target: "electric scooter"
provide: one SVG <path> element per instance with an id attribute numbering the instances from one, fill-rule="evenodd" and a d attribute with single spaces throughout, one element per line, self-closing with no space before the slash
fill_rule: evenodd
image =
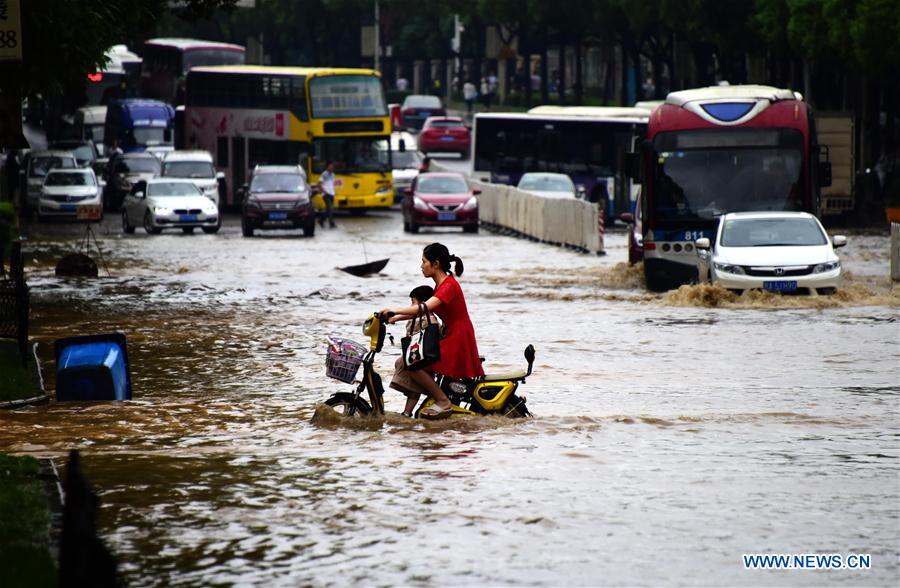
<path id="1" fill-rule="evenodd" d="M 521 418 L 531 416 L 525 397 L 516 393 L 520 384 L 524 384 L 532 372 L 535 355 L 535 348 L 529 344 L 523 352 L 528 365 L 526 371 L 467 379 L 456 379 L 438 374 L 435 380 L 453 404 L 450 418 L 477 415 L 495 415 L 513 418 Z M 363 369 L 362 378 L 351 392 L 337 392 L 324 402 L 344 416 L 384 415 L 384 389 L 381 377 L 374 367 L 375 356 L 382 351 L 386 336 L 393 340 L 386 332 L 385 321 L 393 315 L 375 312 L 363 324 L 363 334 L 369 337 L 369 348 L 355 366 L 358 370 L 360 363 Z M 346 381 L 346 374 L 339 374 L 333 367 L 341 363 L 342 358 L 336 356 L 340 350 L 330 350 L 326 365 L 329 376 Z M 422 411 L 434 402 L 430 397 L 425 396 L 412 415 L 419 419 Z M 368 400 L 362 397 L 367 392 Z M 345 364 L 350 358 L 343 358 Z"/>

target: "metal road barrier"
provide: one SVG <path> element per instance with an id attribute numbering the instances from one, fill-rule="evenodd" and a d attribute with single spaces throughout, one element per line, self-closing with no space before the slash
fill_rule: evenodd
<path id="1" fill-rule="evenodd" d="M 891 278 L 892 282 L 900 282 L 900 223 L 892 223 L 891 226 L 891 271 Z"/>

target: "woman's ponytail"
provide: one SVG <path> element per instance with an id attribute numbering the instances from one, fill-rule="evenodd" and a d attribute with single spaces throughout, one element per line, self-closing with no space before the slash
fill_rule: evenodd
<path id="1" fill-rule="evenodd" d="M 460 258 L 454 255 L 450 255 L 450 261 L 454 263 L 455 270 L 454 271 L 455 275 L 461 276 L 464 270 L 463 262 Z"/>

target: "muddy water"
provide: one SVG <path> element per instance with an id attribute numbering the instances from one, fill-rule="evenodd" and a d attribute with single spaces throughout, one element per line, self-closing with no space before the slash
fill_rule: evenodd
<path id="1" fill-rule="evenodd" d="M 594 257 L 489 234 L 403 234 L 396 214 L 340 219 L 342 228 L 305 239 L 286 233 L 243 239 L 234 218 L 219 235 L 120 236 L 110 219 L 99 235 L 112 276 L 90 281 L 56 279 L 51 266 L 81 235 L 61 225 L 36 231 L 28 247 L 33 301 L 33 329 L 53 387 L 52 341 L 60 336 L 117 330 L 128 334 L 136 400 L 117 404 L 55 404 L 0 414 L 0 451 L 62 457 L 69 448 L 82 448 L 87 472 L 103 499 L 99 530 L 119 557 L 125 579 L 133 586 L 257 585 L 262 586 L 429 585 L 896 585 L 900 578 L 900 300 L 886 285 L 888 240 L 882 235 L 853 235 L 843 257 L 852 277 L 842 295 L 807 299 L 732 294 L 700 285 L 659 297 L 642 291 L 640 271 L 626 266 L 624 235 L 609 235 L 609 256 Z M 527 342 L 539 350 L 534 374 L 523 388 L 535 418 L 524 422 L 489 419 L 435 423 L 409 422 L 398 417 L 348 424 L 317 404 L 343 385 L 324 378 L 322 341 L 329 332 L 360 339 L 359 324 L 371 310 L 403 303 L 409 289 L 423 281 L 416 271 L 421 246 L 439 238 L 467 263 L 462 282 L 489 371 L 520 367 Z M 744 571 L 741 553 L 871 553 L 871 571 L 768 572 Z M 391 257 L 383 275 L 359 280 L 334 268 L 364 261 L 363 238 L 369 259 Z M 379 362 L 386 378 L 398 350 L 390 347 Z M 399 412 L 403 398 L 388 392 L 388 409 Z"/>

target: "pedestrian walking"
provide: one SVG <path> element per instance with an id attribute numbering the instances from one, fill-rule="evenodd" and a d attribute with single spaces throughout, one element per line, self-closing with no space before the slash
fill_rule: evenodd
<path id="1" fill-rule="evenodd" d="M 486 78 L 482 77 L 480 85 L 480 95 L 482 103 L 486 110 L 490 110 L 491 98 L 491 93 L 489 84 Z"/>
<path id="2" fill-rule="evenodd" d="M 470 80 L 465 82 L 463 86 L 463 95 L 467 110 L 467 114 L 472 114 L 474 103 L 477 97 L 478 93 L 476 88 L 474 84 Z"/>
<path id="3" fill-rule="evenodd" d="M 19 174 L 20 168 L 18 160 L 18 152 L 12 149 L 7 155 L 5 167 L 7 189 L 6 196 L 8 201 L 16 203 L 16 191 L 20 181 Z"/>
<path id="4" fill-rule="evenodd" d="M 335 183 L 334 166 L 333 162 L 329 160 L 326 164 L 326 168 L 319 177 L 319 187 L 322 192 L 326 208 L 320 213 L 319 220 L 320 226 L 324 227 L 327 218 L 330 228 L 335 228 L 335 223 L 333 219 L 333 213 L 335 193 Z"/>

